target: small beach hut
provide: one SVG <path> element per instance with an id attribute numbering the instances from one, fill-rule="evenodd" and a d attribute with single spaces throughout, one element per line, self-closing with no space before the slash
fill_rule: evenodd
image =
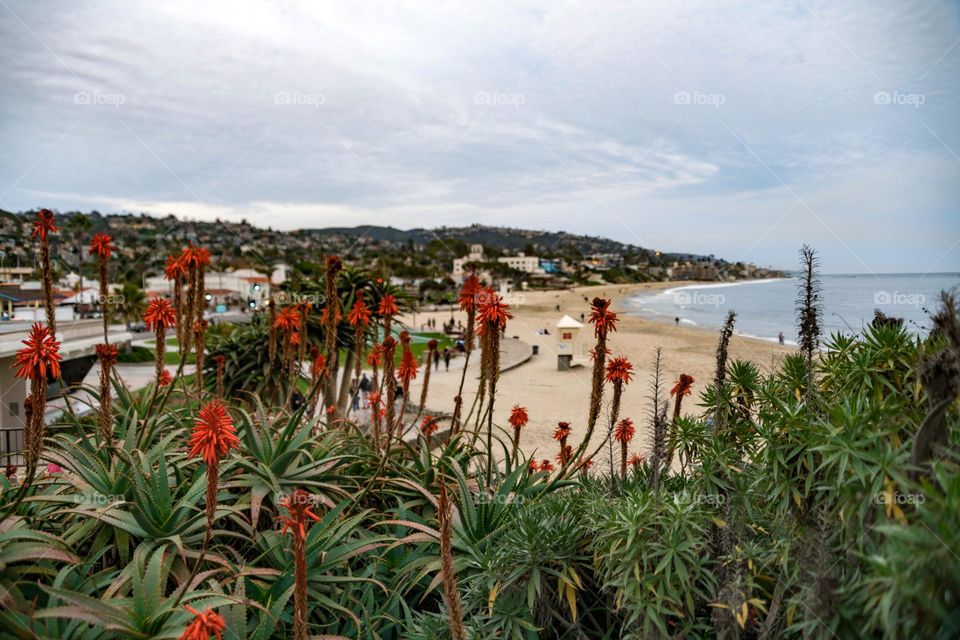
<path id="1" fill-rule="evenodd" d="M 564 315 L 556 324 L 557 334 L 557 363 L 558 371 L 564 371 L 570 369 L 580 329 L 583 329 L 583 324 L 568 315 Z"/>

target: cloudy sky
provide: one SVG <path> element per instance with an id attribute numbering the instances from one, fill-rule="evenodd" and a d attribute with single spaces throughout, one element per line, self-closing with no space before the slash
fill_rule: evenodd
<path id="1" fill-rule="evenodd" d="M 228 218 L 281 228 L 376 224 L 410 227 L 484 223 L 602 235 L 664 250 L 691 251 L 789 268 L 802 241 L 818 247 L 827 272 L 960 271 L 960 3 L 928 0 L 754 3 L 650 1 L 354 2 L 281 1 L 59 2 L 0 0 L 0 207 L 171 213 L 201 219 Z"/>

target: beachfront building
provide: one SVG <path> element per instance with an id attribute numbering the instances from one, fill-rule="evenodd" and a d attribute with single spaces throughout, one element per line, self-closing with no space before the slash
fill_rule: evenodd
<path id="1" fill-rule="evenodd" d="M 572 360 L 576 349 L 579 332 L 584 325 L 568 315 L 564 315 L 556 324 L 557 336 L 557 367 L 558 371 L 564 371 L 572 369 Z"/>
<path id="2" fill-rule="evenodd" d="M 496 258 L 496 262 L 505 264 L 510 268 L 527 274 L 545 274 L 540 265 L 540 259 L 535 256 L 527 256 L 522 252 L 513 256 L 504 256 Z M 466 265 L 473 263 L 481 263 L 489 261 L 485 256 L 482 244 L 472 244 L 466 257 L 454 259 L 453 264 L 452 279 L 457 282 L 462 282 L 466 275 Z"/>

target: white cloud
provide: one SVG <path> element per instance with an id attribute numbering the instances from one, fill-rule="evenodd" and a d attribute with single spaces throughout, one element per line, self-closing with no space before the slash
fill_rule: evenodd
<path id="1" fill-rule="evenodd" d="M 107 1 L 71 5 L 55 13 L 21 0 L 0 11 L 0 79 L 7 90 L 0 97 L 0 120 L 5 152 L 0 160 L 0 206 L 10 209 L 44 205 L 68 209 L 84 206 L 268 221 L 283 227 L 384 222 L 406 227 L 486 221 L 634 238 L 647 245 L 734 257 L 804 192 L 803 200 L 859 224 L 829 223 L 843 242 L 814 220 L 801 226 L 813 243 L 836 244 L 841 251 L 823 255 L 828 270 L 923 268 L 924 256 L 941 254 L 960 233 L 956 180 L 960 167 L 960 130 L 955 116 L 960 60 L 958 7 L 947 2 L 717 4 L 661 2 L 468 2 L 464 3 L 376 2 L 347 5 L 264 1 L 199 3 L 182 1 L 141 5 Z M 779 225 L 750 251 L 761 261 L 790 265 L 798 231 Z M 877 92 L 915 97 L 902 103 L 876 104 Z M 960 251 L 953 251 L 940 266 L 960 269 Z M 904 243 L 904 221 L 911 220 L 909 242 Z"/>

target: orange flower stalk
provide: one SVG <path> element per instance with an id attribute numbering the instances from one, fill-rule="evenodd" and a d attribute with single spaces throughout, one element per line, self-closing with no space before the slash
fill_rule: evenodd
<path id="1" fill-rule="evenodd" d="M 550 472 L 554 471 L 554 467 L 549 459 L 543 459 L 539 466 L 539 471 L 550 473 Z"/>
<path id="2" fill-rule="evenodd" d="M 25 346 L 16 353 L 13 367 L 16 368 L 15 377 L 30 380 L 30 393 L 27 399 L 29 409 L 24 431 L 27 477 L 23 486 L 27 488 L 32 482 L 42 450 L 45 431 L 44 413 L 48 378 L 59 378 L 61 372 L 59 346 L 50 328 L 36 322 L 23 342 Z M 18 496 L 16 503 L 23 498 Z M 24 488 L 21 493 L 26 493 Z"/>
<path id="3" fill-rule="evenodd" d="M 383 379 L 383 383 L 386 387 L 386 449 L 389 450 L 392 433 L 392 426 L 394 422 L 395 414 L 396 382 L 394 376 L 394 363 L 396 344 L 396 340 L 389 334 L 383 339 L 382 346 L 384 360 Z"/>
<path id="4" fill-rule="evenodd" d="M 155 361 L 156 379 L 159 384 L 164 367 L 166 330 L 176 325 L 176 317 L 175 312 L 170 302 L 164 298 L 154 298 L 148 302 L 143 318 L 147 330 L 152 330 L 155 334 Z"/>
<path id="5" fill-rule="evenodd" d="M 209 640 L 212 635 L 218 640 L 222 640 L 222 633 L 226 628 L 226 624 L 224 618 L 211 609 L 203 612 L 199 612 L 195 609 L 189 606 L 185 606 L 185 609 L 195 616 L 194 620 L 186 627 L 179 640 Z"/>
<path id="6" fill-rule="evenodd" d="M 426 362 L 418 412 L 422 413 L 424 409 L 428 393 L 431 371 L 431 365 L 436 357 L 438 342 L 436 339 L 432 339 L 427 342 Z"/>
<path id="7" fill-rule="evenodd" d="M 380 299 L 378 306 L 377 315 L 381 318 L 384 328 L 385 337 L 390 334 L 390 328 L 393 316 L 399 314 L 399 308 L 395 296 L 389 293 L 383 295 Z"/>
<path id="8" fill-rule="evenodd" d="M 363 290 L 357 291 L 355 302 L 347 317 L 348 322 L 354 330 L 354 377 L 359 379 L 361 374 L 363 353 L 366 339 L 366 333 L 371 321 L 372 313 L 365 303 L 363 297 Z"/>
<path id="9" fill-rule="evenodd" d="M 100 409 L 98 415 L 98 430 L 102 446 L 112 444 L 112 398 L 110 382 L 111 370 L 117 359 L 118 351 L 116 345 L 108 344 L 99 344 L 94 347 L 100 363 L 99 391 L 100 397 Z"/>
<path id="10" fill-rule="evenodd" d="M 218 354 L 213 357 L 216 365 L 216 389 L 218 398 L 223 399 L 224 395 L 224 374 L 226 361 L 226 357 L 222 354 Z"/>
<path id="11" fill-rule="evenodd" d="M 209 539 L 215 517 L 217 498 L 220 460 L 227 455 L 230 450 L 239 446 L 239 442 L 233 422 L 223 401 L 216 399 L 202 405 L 194 424 L 193 430 L 188 443 L 189 447 L 188 458 L 201 456 L 207 466 L 207 484 L 206 501 L 207 535 Z"/>
<path id="12" fill-rule="evenodd" d="M 439 424 L 438 419 L 429 415 L 424 417 L 421 423 L 420 430 L 421 434 L 426 438 L 429 444 L 432 435 L 436 433 L 439 428 Z"/>
<path id="13" fill-rule="evenodd" d="M 669 430 L 668 443 L 666 454 L 665 467 L 668 471 L 671 467 L 675 448 L 676 428 L 676 424 L 680 416 L 681 411 L 682 399 L 692 393 L 692 386 L 695 381 L 693 377 L 687 374 L 681 374 L 670 392 L 670 396 L 675 396 L 675 401 L 674 410 Z"/>
<path id="14" fill-rule="evenodd" d="M 565 466 L 571 461 L 573 453 L 572 446 L 568 444 L 562 444 L 559 451 L 556 459 L 561 466 Z"/>
<path id="15" fill-rule="evenodd" d="M 460 310 L 467 313 L 467 321 L 464 333 L 465 353 L 465 360 L 458 392 L 454 400 L 455 404 L 451 429 L 454 433 L 459 427 L 463 401 L 462 394 L 466 376 L 467 368 L 473 348 L 475 329 L 475 323 L 478 295 L 482 289 L 481 284 L 475 273 L 471 273 L 465 279 L 459 295 Z"/>
<path id="16" fill-rule="evenodd" d="M 316 400 L 320 392 L 320 383 L 326 374 L 326 366 L 327 360 L 325 355 L 321 353 L 320 348 L 311 345 L 310 352 L 311 393 L 308 401 L 310 408 L 309 415 L 314 415 L 316 408 Z"/>
<path id="17" fill-rule="evenodd" d="M 572 431 L 569 422 L 560 421 L 554 432 L 553 437 L 559 444 L 559 451 L 557 459 L 561 466 L 565 466 L 572 456 L 572 450 L 567 441 Z"/>
<path id="18" fill-rule="evenodd" d="M 56 320 L 53 296 L 53 285 L 50 258 L 50 247 L 49 236 L 59 231 L 53 213 L 47 209 L 42 209 L 37 215 L 32 234 L 32 238 L 38 238 L 40 242 L 40 258 L 44 300 L 47 323 L 52 336 L 56 336 Z"/>
<path id="19" fill-rule="evenodd" d="M 183 291 L 183 283 L 187 275 L 185 263 L 181 256 L 177 257 L 169 255 L 166 261 L 164 272 L 164 279 L 173 282 L 173 304 L 175 312 L 175 324 L 177 333 L 178 345 L 178 350 L 182 356 L 185 346 L 185 342 L 182 333 L 184 306 Z"/>
<path id="20" fill-rule="evenodd" d="M 512 409 L 508 420 L 514 430 L 513 448 L 516 455 L 519 445 L 521 429 L 526 426 L 529 420 L 528 412 L 526 408 L 516 404 Z"/>
<path id="21" fill-rule="evenodd" d="M 331 255 L 326 257 L 326 268 L 324 309 L 325 331 L 325 349 L 328 359 L 333 364 L 336 360 L 336 326 L 341 318 L 340 301 L 336 285 L 337 279 L 344 266 L 339 256 Z"/>
<path id="22" fill-rule="evenodd" d="M 170 384 L 173 380 L 172 376 L 168 370 L 164 369 L 161 372 L 160 378 L 158 384 L 159 387 L 164 387 Z"/>
<path id="23" fill-rule="evenodd" d="M 580 456 L 590 441 L 601 411 L 606 359 L 608 352 L 606 344 L 608 334 L 616 330 L 617 315 L 610 310 L 611 300 L 597 297 L 592 300 L 589 322 L 593 324 L 596 343 L 592 353 L 593 357 L 593 364 L 591 393 L 586 433 L 577 453 L 576 458 Z"/>
<path id="24" fill-rule="evenodd" d="M 182 337 L 187 343 L 186 348 L 188 352 L 193 345 L 191 343 L 195 336 L 190 333 L 190 328 L 194 326 L 194 322 L 203 320 L 203 311 L 205 307 L 204 276 L 205 268 L 211 261 L 209 250 L 190 244 L 182 251 L 182 259 L 187 272 L 187 280 L 189 287 L 183 318 L 186 322 L 182 332 Z"/>
<path id="25" fill-rule="evenodd" d="M 375 391 L 371 391 L 367 397 L 368 406 L 371 410 L 371 419 L 374 426 L 373 437 L 374 445 L 375 449 L 379 449 L 379 444 L 381 421 L 385 414 L 385 409 L 382 408 L 382 398 L 380 392 Z"/>
<path id="26" fill-rule="evenodd" d="M 618 356 L 607 362 L 605 380 L 613 385 L 613 398 L 611 403 L 608 439 L 609 463 L 612 476 L 614 465 L 613 443 L 614 439 L 613 434 L 618 420 L 624 386 L 630 382 L 632 378 L 633 366 L 628 359 L 622 356 Z"/>
<path id="27" fill-rule="evenodd" d="M 276 316 L 273 322 L 273 327 L 281 332 L 283 336 L 283 356 L 285 365 L 293 372 L 295 355 L 293 336 L 300 330 L 300 314 L 296 309 L 289 307 L 284 307 Z"/>
<path id="28" fill-rule="evenodd" d="M 276 303 L 272 297 L 266 303 L 268 314 L 268 361 L 272 365 L 276 357 L 277 348 L 276 309 Z"/>
<path id="29" fill-rule="evenodd" d="M 485 294 L 477 312 L 476 320 L 483 343 L 483 360 L 487 370 L 482 375 L 481 385 L 485 379 L 487 384 L 489 400 L 487 419 L 487 480 L 489 486 L 492 482 L 493 456 L 492 437 L 492 426 L 496 388 L 500 370 L 500 338 L 505 329 L 508 320 L 514 316 L 508 311 L 509 307 L 494 291 L 488 290 Z"/>
<path id="30" fill-rule="evenodd" d="M 411 381 L 416 378 L 418 366 L 417 361 L 410 347 L 411 341 L 411 336 L 407 331 L 403 331 L 399 334 L 402 350 L 401 358 L 397 371 L 397 378 L 401 385 L 403 393 L 403 398 L 396 424 L 392 423 L 388 425 L 388 429 L 397 429 L 398 436 L 402 436 L 403 424 L 403 418 L 409 399 Z"/>
<path id="31" fill-rule="evenodd" d="M 438 513 L 440 540 L 440 549 L 441 571 L 450 629 L 450 637 L 454 640 L 467 640 L 467 635 L 463 620 L 463 614 L 458 590 L 452 541 L 453 530 L 451 501 L 448 495 L 445 481 L 441 478 L 438 502 Z"/>
<path id="32" fill-rule="evenodd" d="M 639 466 L 643 464 L 643 457 L 637 453 L 633 453 L 630 457 L 628 461 L 631 467 L 635 469 L 639 467 Z"/>
<path id="33" fill-rule="evenodd" d="M 297 358 L 298 362 L 296 368 L 299 374 L 300 366 L 304 359 L 306 354 L 308 322 L 308 315 L 313 305 L 305 301 L 300 301 L 295 307 L 299 314 L 301 336 L 298 346 Z"/>
<path id="34" fill-rule="evenodd" d="M 203 373 L 205 350 L 205 342 L 204 338 L 208 323 L 205 319 L 201 319 L 194 322 L 195 365 L 196 364 L 195 376 L 197 387 L 197 397 L 202 398 L 204 377 Z"/>
<path id="35" fill-rule="evenodd" d="M 108 291 L 108 261 L 112 254 L 111 237 L 105 233 L 98 233 L 93 236 L 90 246 L 90 253 L 97 256 L 99 273 L 99 287 L 100 305 L 103 318 L 104 342 L 108 344 L 108 309 L 107 305 Z"/>
<path id="36" fill-rule="evenodd" d="M 310 508 L 313 501 L 313 496 L 302 489 L 297 489 L 280 503 L 287 510 L 289 515 L 281 517 L 282 528 L 281 534 L 291 533 L 293 538 L 293 547 L 295 564 L 294 615 L 294 640 L 307 640 L 307 580 L 306 539 L 307 531 L 310 521 L 320 521 L 320 519 Z"/>
<path id="37" fill-rule="evenodd" d="M 409 393 L 410 382 L 416 378 L 418 367 L 417 361 L 410 347 L 411 343 L 411 337 L 408 332 L 404 331 L 399 334 L 402 350 L 401 360 L 397 370 L 397 377 L 401 383 L 405 400 Z"/>
<path id="38" fill-rule="evenodd" d="M 621 444 L 621 477 L 626 479 L 626 472 L 628 459 L 627 457 L 628 445 L 634 436 L 635 430 L 633 422 L 630 418 L 624 418 L 618 423 L 614 432 L 614 439 Z"/>

